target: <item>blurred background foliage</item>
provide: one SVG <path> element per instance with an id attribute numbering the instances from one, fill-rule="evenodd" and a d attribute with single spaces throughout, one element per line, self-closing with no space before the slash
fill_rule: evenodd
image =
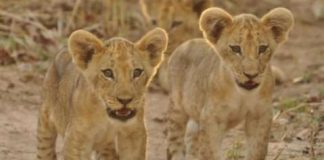
<path id="1" fill-rule="evenodd" d="M 186 8 L 180 8 L 166 0 L 0 0 L 0 43 L 0 59 L 1 64 L 13 63 L 16 61 L 46 60 L 54 55 L 65 43 L 66 39 L 73 30 L 80 29 L 84 29 L 90 31 L 103 38 L 109 38 L 113 36 L 120 36 L 135 40 L 145 32 L 155 26 L 160 26 L 166 29 L 171 25 L 172 21 L 160 20 L 172 14 L 180 14 L 177 16 L 188 17 L 193 17 L 200 13 L 199 9 L 192 10 L 187 11 Z M 306 23 L 312 23 L 323 16 L 323 3 L 319 2 L 324 0 L 224 0 L 192 0 L 196 5 L 191 7 L 200 7 L 201 10 L 209 6 L 216 6 L 224 8 L 233 14 L 245 12 L 252 13 L 261 16 L 270 9 L 279 6 L 292 8 L 297 19 Z M 176 3 L 188 4 L 190 0 L 175 0 Z M 208 1 L 208 5 L 202 7 L 201 4 L 207 3 L 204 1 Z M 185 23 L 190 23 L 187 18 Z M 192 23 L 197 23 L 195 18 Z M 5 57 L 8 55 L 7 59 L 1 57 Z M 199 30 L 195 28 L 192 30 Z"/>

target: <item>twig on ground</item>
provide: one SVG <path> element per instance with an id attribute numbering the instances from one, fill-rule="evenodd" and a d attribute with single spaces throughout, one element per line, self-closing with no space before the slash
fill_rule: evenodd
<path id="1" fill-rule="evenodd" d="M 316 141 L 319 131 L 319 123 L 315 121 L 315 118 L 313 113 L 311 111 L 310 113 L 312 117 L 313 121 L 311 125 L 311 130 L 309 140 L 310 150 L 310 154 L 311 160 L 316 160 L 316 156 L 315 149 Z"/>
<path id="2" fill-rule="evenodd" d="M 280 109 L 273 117 L 273 121 L 277 120 L 282 113 L 282 111 Z"/>
<path id="3" fill-rule="evenodd" d="M 288 113 L 299 109 L 307 106 L 307 104 L 306 103 L 302 103 L 292 108 L 286 109 L 288 110 L 280 111 L 273 117 L 273 121 L 277 120 L 280 116 Z"/>
<path id="4" fill-rule="evenodd" d="M 279 149 L 276 155 L 272 160 L 277 160 L 280 156 L 281 154 L 284 150 L 284 148 L 285 150 L 287 146 L 285 145 L 283 148 Z"/>
<path id="5" fill-rule="evenodd" d="M 277 160 L 280 156 L 281 154 L 284 150 L 285 148 L 286 150 L 287 146 L 285 143 L 284 147 L 280 148 L 277 153 L 276 156 L 271 160 Z M 284 141 L 285 137 L 286 139 L 287 133 L 286 131 L 280 139 L 284 144 L 285 142 Z"/>

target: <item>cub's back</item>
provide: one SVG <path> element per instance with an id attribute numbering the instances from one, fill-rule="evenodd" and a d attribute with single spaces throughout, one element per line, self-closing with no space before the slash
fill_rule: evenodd
<path id="1" fill-rule="evenodd" d="M 169 61 L 169 74 L 170 92 L 174 100 L 179 100 L 188 104 L 193 104 L 192 101 L 196 102 L 196 104 L 203 101 L 202 97 L 205 97 L 201 94 L 205 94 L 208 89 L 209 81 L 210 77 L 213 76 L 213 72 L 219 65 L 219 60 L 216 54 L 214 49 L 203 39 L 194 39 L 186 42 L 179 46 L 174 52 L 171 57 Z M 200 95 L 196 97 L 195 93 L 200 93 Z"/>
<path id="2" fill-rule="evenodd" d="M 72 62 L 72 59 L 70 55 L 67 51 L 67 48 L 58 53 L 53 62 L 49 68 L 44 79 L 43 90 L 44 103 L 48 105 L 42 105 L 48 107 L 43 109 L 47 110 L 50 115 L 55 119 L 54 122 L 59 130 L 63 133 L 67 124 L 69 121 L 68 116 L 69 118 L 71 108 L 69 108 L 69 104 L 72 100 L 73 95 L 75 88 L 79 85 L 82 78 L 81 74 Z"/>

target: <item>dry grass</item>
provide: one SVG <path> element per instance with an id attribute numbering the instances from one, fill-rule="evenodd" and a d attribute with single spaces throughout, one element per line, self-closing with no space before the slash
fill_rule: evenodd
<path id="1" fill-rule="evenodd" d="M 107 38 L 114 36 L 122 36 L 133 40 L 138 38 L 138 36 L 147 30 L 146 22 L 142 18 L 139 5 L 134 1 L 129 2 L 117 0 L 95 0 L 91 1 L 81 0 L 50 0 L 44 1 L 36 0 L 32 0 L 27 3 L 26 1 L 16 0 L 9 1 L 0 0 L 0 33 L 1 37 L 0 42 L 2 44 L 1 48 L 7 52 L 17 61 L 24 61 L 27 59 L 19 59 L 22 55 L 42 60 L 46 60 L 54 55 L 59 49 L 63 47 L 69 34 L 76 29 L 84 29 L 92 32 L 96 34 L 100 37 Z"/>

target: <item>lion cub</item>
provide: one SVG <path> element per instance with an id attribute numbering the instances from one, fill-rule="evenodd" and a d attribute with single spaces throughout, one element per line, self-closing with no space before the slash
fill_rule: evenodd
<path id="1" fill-rule="evenodd" d="M 56 159 L 55 145 L 56 139 L 58 134 L 63 135 L 64 139 L 63 155 L 65 160 L 89 160 L 94 150 L 98 159 L 114 160 L 118 158 L 122 160 L 145 160 L 146 134 L 143 118 L 144 95 L 149 83 L 156 71 L 163 58 L 163 52 L 167 49 L 168 38 L 166 33 L 163 29 L 156 28 L 145 35 L 138 42 L 134 43 L 122 38 L 113 38 L 106 41 L 102 41 L 92 34 L 86 31 L 80 30 L 73 32 L 68 41 L 68 51 L 64 51 L 58 54 L 53 63 L 49 68 L 44 83 L 44 101 L 39 113 L 39 117 L 37 135 L 38 142 L 37 147 L 37 159 L 42 160 L 52 160 Z"/>
<path id="2" fill-rule="evenodd" d="M 182 160 L 185 156 L 185 160 L 222 160 L 222 140 L 228 130 L 241 122 L 245 122 L 245 128 L 247 139 L 247 151 L 246 160 L 264 160 L 267 153 L 267 148 L 272 118 L 271 102 L 274 83 L 270 66 L 270 60 L 277 47 L 286 40 L 288 34 L 294 22 L 292 13 L 288 10 L 283 8 L 277 8 L 272 10 L 260 19 L 250 14 L 242 14 L 234 17 L 222 9 L 218 8 L 209 8 L 202 13 L 199 23 L 205 39 L 194 39 L 186 42 L 176 49 L 170 58 L 168 71 L 171 85 L 170 106 L 168 113 L 168 128 L 167 137 L 168 143 L 167 150 L 168 160 Z"/>
<path id="3" fill-rule="evenodd" d="M 156 21 L 157 25 L 163 28 L 168 32 L 169 38 L 168 48 L 165 52 L 165 60 L 163 61 L 152 82 L 151 85 L 153 89 L 160 89 L 167 93 L 169 90 L 168 76 L 167 69 L 168 68 L 167 64 L 168 60 L 172 53 L 179 45 L 188 40 L 194 38 L 203 37 L 199 29 L 199 26 L 197 22 L 202 11 L 212 6 L 212 0 L 163 0 L 159 1 L 145 0 L 140 0 L 142 8 L 144 15 L 150 15 L 152 20 Z"/>

